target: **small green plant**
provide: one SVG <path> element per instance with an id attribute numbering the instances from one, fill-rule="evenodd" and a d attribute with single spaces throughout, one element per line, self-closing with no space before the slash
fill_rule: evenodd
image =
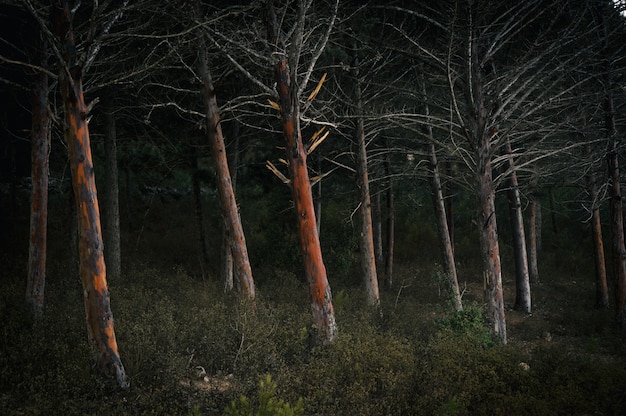
<path id="1" fill-rule="evenodd" d="M 276 399 L 276 383 L 272 380 L 270 375 L 266 375 L 265 378 L 261 378 L 259 382 L 258 397 L 258 405 L 256 409 L 249 399 L 244 394 L 237 400 L 232 401 L 230 405 L 225 410 L 226 416 L 301 416 L 304 412 L 301 397 L 293 406 L 289 403 L 281 399 Z"/>
<path id="2" fill-rule="evenodd" d="M 493 341 L 489 328 L 485 325 L 484 308 L 474 302 L 465 306 L 463 310 L 454 312 L 450 317 L 438 321 L 437 325 L 442 332 L 450 332 L 466 336 L 477 340 L 486 346 L 492 345 Z"/>

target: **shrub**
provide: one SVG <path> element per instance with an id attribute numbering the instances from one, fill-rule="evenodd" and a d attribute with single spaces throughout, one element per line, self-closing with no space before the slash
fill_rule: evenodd
<path id="1" fill-rule="evenodd" d="M 303 414 L 302 400 L 300 397 L 294 406 L 289 403 L 281 399 L 276 399 L 276 391 L 277 387 L 276 383 L 272 380 L 270 374 L 259 380 L 258 394 L 257 399 L 253 404 L 244 394 L 238 400 L 234 400 L 225 410 L 226 416 L 298 416 Z"/>

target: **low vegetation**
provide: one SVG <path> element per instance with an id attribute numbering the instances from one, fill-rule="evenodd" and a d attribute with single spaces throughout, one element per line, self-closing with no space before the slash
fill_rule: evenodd
<path id="1" fill-rule="evenodd" d="M 461 415 L 572 414 L 618 415 L 626 408 L 626 352 L 624 332 L 612 326 L 612 311 L 593 309 L 593 277 L 583 247 L 567 248 L 548 242 L 542 266 L 543 282 L 533 287 L 534 313 L 530 315 L 507 309 L 509 345 L 495 343 L 483 321 L 482 288 L 478 271 L 462 253 L 471 253 L 472 246 L 458 246 L 465 311 L 454 313 L 440 284 L 439 270 L 426 252 L 411 260 L 399 256 L 394 288 L 382 292 L 382 316 L 365 307 L 358 273 L 348 260 L 357 258 L 350 245 L 333 247 L 335 258 L 329 269 L 340 333 L 337 343 L 323 348 L 312 343 L 306 286 L 297 267 L 277 267 L 278 259 L 255 261 L 259 298 L 254 307 L 224 293 L 216 279 L 204 282 L 190 260 L 175 262 L 176 250 L 193 252 L 195 241 L 161 240 L 163 233 L 146 229 L 142 238 L 154 247 L 163 246 L 163 257 L 157 249 L 126 256 L 124 276 L 110 283 L 112 306 L 121 356 L 131 381 L 131 388 L 124 392 L 92 370 L 79 279 L 68 272 L 63 255 L 66 245 L 55 243 L 51 249 L 44 319 L 30 323 L 23 302 L 26 254 L 19 245 L 1 255 L 3 274 L 0 284 L 0 413 L 4 415 L 216 415 Z M 504 249 L 506 305 L 514 304 L 512 272 Z M 436 247 L 435 235 L 421 230 L 421 238 L 434 238 L 418 244 L 422 247 Z M 340 226 L 322 230 L 334 242 L 333 232 L 346 232 Z M 412 236 L 402 235 L 398 243 L 405 244 Z M 258 234 L 252 241 L 275 238 Z M 177 238 L 177 233 L 170 231 L 167 238 Z"/>

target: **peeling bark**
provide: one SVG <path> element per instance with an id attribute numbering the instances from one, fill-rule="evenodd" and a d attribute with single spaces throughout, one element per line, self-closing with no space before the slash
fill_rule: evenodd
<path id="1" fill-rule="evenodd" d="M 64 0 L 52 4 L 52 23 L 56 33 L 60 40 L 63 57 L 60 79 L 60 88 L 65 110 L 66 134 L 68 145 L 73 188 L 76 202 L 79 234 L 79 268 L 83 289 L 89 339 L 94 349 L 97 366 L 102 373 L 115 375 L 120 386 L 125 389 L 130 386 L 118 352 L 107 284 L 99 210 L 87 119 L 87 112 L 82 89 L 82 68 L 76 64 L 75 45 L 68 2 Z"/>

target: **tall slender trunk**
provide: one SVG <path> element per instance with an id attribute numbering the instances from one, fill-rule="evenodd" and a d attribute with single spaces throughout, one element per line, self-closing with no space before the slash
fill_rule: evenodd
<path id="1" fill-rule="evenodd" d="M 454 253 L 455 245 L 455 233 L 454 210 L 453 182 L 449 179 L 445 183 L 444 195 L 446 195 L 445 204 L 445 210 L 450 242 L 452 248 L 452 252 Z M 453 162 L 447 161 L 445 164 L 445 169 L 447 177 L 452 178 L 454 167 Z"/>
<path id="2" fill-rule="evenodd" d="M 356 127 L 355 136 L 357 143 L 357 186 L 359 191 L 360 217 L 359 243 L 360 247 L 360 260 L 366 292 L 366 297 L 367 303 L 371 306 L 380 306 L 380 297 L 376 267 L 373 233 L 371 207 L 371 200 L 368 171 L 366 142 L 363 119 L 359 117 Z M 359 76 L 358 67 L 353 68 L 355 80 L 355 95 L 357 111 L 360 117 L 363 113 L 363 102 Z"/>
<path id="3" fill-rule="evenodd" d="M 118 166 L 117 164 L 116 127 L 113 98 L 111 95 L 107 95 L 104 100 L 105 158 L 104 204 L 103 211 L 103 232 L 107 272 L 109 280 L 113 280 L 118 279 L 121 275 L 121 247 L 120 224 L 119 198 Z"/>
<path id="4" fill-rule="evenodd" d="M 321 233 L 322 203 L 322 180 L 320 179 L 317 184 L 316 187 L 315 210 L 318 235 Z M 317 166 L 318 175 L 322 175 L 322 156 L 318 153 L 316 158 Z"/>
<path id="5" fill-rule="evenodd" d="M 453 248 L 449 232 L 444 200 L 439 173 L 435 144 L 431 141 L 428 146 L 429 150 L 431 173 L 431 189 L 438 233 L 441 247 L 444 266 L 444 270 L 451 302 L 456 311 L 461 311 L 463 307 L 459 288 Z M 428 134 L 432 134 L 431 130 Z"/>
<path id="6" fill-rule="evenodd" d="M 49 95 L 48 76 L 44 71 L 40 71 L 35 78 L 32 101 L 31 170 L 32 187 L 31 194 L 29 257 L 26 296 L 26 302 L 34 319 L 43 316 L 46 270 L 47 236 L 48 192 L 49 138 L 48 93 Z M 37 64 L 47 68 L 47 43 L 43 34 L 42 39 L 37 48 Z"/>
<path id="7" fill-rule="evenodd" d="M 527 247 L 528 257 L 529 277 L 531 283 L 539 283 L 538 260 L 538 233 L 540 216 L 539 212 L 541 208 L 540 204 L 535 195 L 531 192 L 529 196 L 528 215 L 528 232 Z"/>
<path id="8" fill-rule="evenodd" d="M 432 197 L 437 227 L 440 243 L 444 266 L 444 272 L 447 282 L 447 288 L 453 308 L 457 311 L 461 311 L 463 308 L 458 282 L 457 271 L 455 261 L 452 241 L 442 188 L 432 127 L 429 123 L 426 127 L 426 134 L 429 139 L 428 150 L 431 172 L 430 176 Z M 430 116 L 430 108 L 426 102 L 424 109 L 426 118 Z M 422 93 L 426 98 L 426 90 L 425 83 L 422 79 Z"/>
<path id="9" fill-rule="evenodd" d="M 590 228 L 592 236 L 594 255 L 595 277 L 595 307 L 599 309 L 602 308 L 608 308 L 609 304 L 609 299 L 604 248 L 602 234 L 600 211 L 600 206 L 598 202 L 598 193 L 596 185 L 591 175 L 587 175 L 587 186 L 591 201 L 591 221 Z"/>
<path id="10" fill-rule="evenodd" d="M 223 228 L 221 262 L 221 276 L 224 283 L 224 292 L 231 292 L 234 288 L 234 264 L 232 252 L 228 243 L 227 233 L 225 227 Z M 227 155 L 229 169 L 231 173 L 231 177 L 233 190 L 236 194 L 237 177 L 239 161 L 239 124 L 237 121 L 233 121 L 234 125 L 232 133 L 232 141 L 231 145 L 232 149 Z"/>
<path id="11" fill-rule="evenodd" d="M 605 133 L 610 149 L 607 155 L 607 161 L 610 185 L 612 250 L 616 291 L 616 322 L 622 328 L 626 323 L 626 250 L 624 233 L 623 204 L 620 183 L 619 150 L 615 118 L 615 110 L 613 96 L 613 78 L 609 45 L 609 36 L 607 28 L 605 11 L 608 5 L 599 0 L 594 4 L 600 23 L 599 28 L 604 41 L 604 48 L 602 60 L 603 71 L 602 78 L 604 90 Z"/>
<path id="12" fill-rule="evenodd" d="M 548 187 L 549 199 L 550 217 L 551 221 L 552 229 L 555 236 L 558 234 L 558 228 L 556 216 L 555 200 L 553 188 L 551 186 L 549 189 Z"/>
<path id="13" fill-rule="evenodd" d="M 395 209 L 392 173 L 391 164 L 391 156 L 388 154 L 385 160 L 385 173 L 388 178 L 387 199 L 387 219 L 386 224 L 387 246 L 385 261 L 385 280 L 387 287 L 391 288 L 393 284 L 394 245 L 395 241 Z"/>
<path id="14" fill-rule="evenodd" d="M 513 242 L 514 256 L 516 275 L 516 297 L 514 307 L 516 309 L 520 309 L 527 313 L 531 313 L 532 309 L 531 302 L 530 279 L 526 246 L 524 224 L 520 199 L 518 179 L 515 171 L 510 142 L 507 136 L 505 144 L 505 152 L 508 156 L 508 160 L 505 165 L 507 169 L 511 171 L 508 183 L 507 195 L 509 204 L 511 229 Z"/>
<path id="15" fill-rule="evenodd" d="M 82 89 L 82 68 L 76 64 L 76 50 L 68 2 L 64 0 L 52 4 L 52 23 L 56 33 L 60 40 L 64 62 L 61 62 L 60 88 L 64 104 L 67 140 L 70 158 L 70 164 L 78 217 L 80 274 L 83 286 L 87 325 L 89 338 L 94 349 L 98 368 L 106 374 L 114 373 L 121 388 L 128 388 L 129 384 L 118 351 L 110 305 L 110 297 L 107 285 L 100 218 L 87 120 L 87 112 Z"/>
<path id="16" fill-rule="evenodd" d="M 203 93 L 206 116 L 208 137 L 217 174 L 217 183 L 223 220 L 226 226 L 231 250 L 233 255 L 234 265 L 242 297 L 252 300 L 255 298 L 255 287 L 249 260 L 245 238 L 233 189 L 219 117 L 219 112 L 210 72 L 208 68 L 206 47 L 202 38 L 199 48 L 199 75 L 203 82 Z"/>
<path id="17" fill-rule="evenodd" d="M 381 194 L 380 186 L 377 186 L 375 191 L 372 196 L 372 212 L 373 232 L 374 248 L 377 271 L 384 274 L 384 254 L 383 249 L 382 226 L 382 217 Z"/>
<path id="18" fill-rule="evenodd" d="M 196 220 L 198 232 L 198 240 L 200 251 L 200 262 L 202 277 L 204 279 L 208 279 L 210 262 L 208 236 L 207 236 L 205 219 L 202 198 L 202 194 L 198 161 L 198 146 L 193 146 L 191 157 L 192 181 L 192 191 L 194 203 L 194 212 Z"/>

